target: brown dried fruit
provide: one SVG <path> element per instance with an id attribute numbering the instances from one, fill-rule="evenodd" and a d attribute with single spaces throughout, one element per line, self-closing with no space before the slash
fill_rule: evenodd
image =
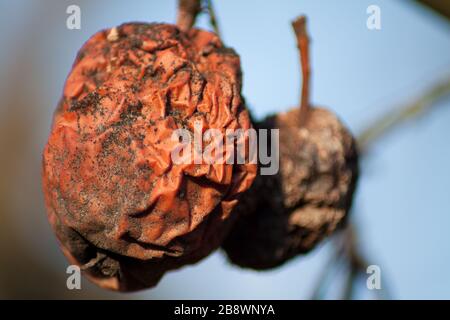
<path id="1" fill-rule="evenodd" d="M 100 31 L 89 39 L 79 52 L 65 85 L 63 96 L 54 117 L 53 127 L 43 155 L 43 184 L 49 220 L 55 231 L 64 252 L 71 262 L 80 265 L 91 280 L 103 287 L 124 291 L 135 290 L 154 286 L 166 271 L 203 258 L 220 245 L 235 216 L 231 212 L 240 194 L 249 188 L 256 173 L 256 165 L 206 164 L 172 164 L 170 153 L 178 144 L 171 139 L 173 131 L 181 127 L 192 131 L 195 121 L 202 124 L 202 129 L 249 129 L 251 122 L 241 97 L 241 74 L 239 57 L 234 51 L 223 46 L 219 38 L 212 33 L 194 29 L 183 32 L 173 25 L 129 23 L 110 30 Z"/>
<path id="2" fill-rule="evenodd" d="M 268 129 L 279 128 L 279 146 L 280 172 L 273 176 L 258 176 L 253 185 L 235 210 L 241 215 L 223 246 L 230 260 L 240 266 L 258 269 L 274 268 L 300 253 L 305 253 L 312 249 L 325 237 L 334 231 L 344 220 L 351 205 L 358 172 L 356 144 L 351 134 L 332 112 L 323 109 L 310 107 L 309 98 L 309 80 L 310 76 L 309 53 L 309 40 L 306 30 L 306 19 L 303 15 L 292 23 L 296 36 L 301 61 L 303 80 L 300 107 L 287 112 L 270 117 L 256 126 Z"/>
<path id="3" fill-rule="evenodd" d="M 310 251 L 324 238 L 336 229 L 339 224 L 343 222 L 351 203 L 357 177 L 357 154 L 353 137 L 349 132 L 331 112 L 324 109 L 316 108 L 310 109 L 307 122 L 303 125 L 299 125 L 299 108 L 273 116 L 256 126 L 260 128 L 279 128 L 280 169 L 278 175 L 268 176 L 258 175 L 249 191 L 244 195 L 235 209 L 238 213 L 239 217 L 225 241 L 223 247 L 231 262 L 243 267 L 258 269 L 265 269 L 277 267 L 298 254 Z"/>

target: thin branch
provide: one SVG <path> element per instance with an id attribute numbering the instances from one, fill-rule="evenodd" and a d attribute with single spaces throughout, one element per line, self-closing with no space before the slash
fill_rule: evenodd
<path id="1" fill-rule="evenodd" d="M 297 40 L 297 44 L 300 54 L 302 77 L 301 97 L 300 102 L 300 122 L 302 125 L 306 121 L 308 113 L 309 108 L 310 90 L 310 78 L 311 70 L 309 58 L 309 38 L 307 33 L 306 24 L 306 16 L 300 16 L 292 22 L 292 26 L 296 35 Z"/>
<path id="2" fill-rule="evenodd" d="M 367 259 L 366 255 L 362 252 L 360 247 L 358 245 L 359 241 L 357 232 L 354 224 L 350 224 L 342 231 L 344 234 L 344 244 L 346 247 L 346 256 L 350 264 L 350 275 L 352 283 L 350 291 L 350 296 L 345 296 L 349 298 L 349 299 L 354 297 L 354 289 L 357 281 L 363 279 L 367 277 L 367 269 L 371 263 Z M 377 299 L 389 299 L 391 296 L 390 292 L 386 286 L 386 276 L 384 272 L 383 274 L 382 289 L 378 290 L 374 290 L 373 293 Z"/>
<path id="3" fill-rule="evenodd" d="M 349 224 L 345 230 L 343 230 L 343 244 L 345 248 L 345 256 L 348 260 L 349 268 L 347 282 L 346 287 L 343 293 L 343 298 L 347 300 L 354 298 L 355 292 L 356 283 L 360 276 L 364 276 L 369 265 L 369 262 L 368 262 L 358 246 L 358 236 L 356 232 L 354 224 Z"/>
<path id="4" fill-rule="evenodd" d="M 212 27 L 215 34 L 220 38 L 221 38 L 221 35 L 220 30 L 218 24 L 217 17 L 215 13 L 214 6 L 213 8 L 212 0 L 206 0 L 207 4 L 207 8 L 210 20 L 211 27 Z"/>
<path id="5" fill-rule="evenodd" d="M 416 0 L 421 4 L 430 8 L 441 15 L 447 19 L 450 19 L 450 2 L 441 0 Z"/>
<path id="6" fill-rule="evenodd" d="M 450 77 L 443 81 L 439 82 L 412 103 L 393 109 L 378 119 L 359 135 L 358 142 L 360 154 L 364 154 L 371 146 L 381 138 L 404 122 L 419 117 L 432 109 L 440 99 L 447 97 L 450 93 Z M 335 252 L 322 271 L 322 275 L 330 275 L 341 262 L 342 258 L 348 261 L 348 269 L 347 280 L 343 295 L 344 298 L 353 298 L 355 284 L 359 276 L 366 275 L 366 270 L 369 263 L 364 255 L 358 247 L 358 241 L 354 226 L 350 223 L 346 228 L 342 229 L 339 233 L 335 234 L 332 240 L 336 247 Z M 320 298 L 327 281 L 329 281 L 328 277 L 322 276 L 313 291 L 312 299 Z M 438 1 L 422 1 L 418 0 L 431 6 L 436 5 L 440 7 L 433 7 L 448 18 L 449 16 L 448 6 L 439 5 Z M 386 287 L 386 281 L 383 281 L 383 290 L 375 290 L 374 293 L 378 299 L 389 299 L 391 296 Z M 302 22 L 297 19 L 293 24 L 295 30 L 297 35 L 298 47 L 302 47 L 297 30 L 302 31 Z M 302 106 L 305 100 L 303 96 L 304 91 L 308 92 L 308 88 L 302 87 Z M 309 77 L 309 64 L 308 69 L 303 71 L 308 77 L 302 76 L 305 78 Z M 302 58 L 302 68 L 304 64 L 303 60 L 308 61 L 307 56 Z M 294 23 L 298 26 L 295 28 Z"/>
<path id="7" fill-rule="evenodd" d="M 185 32 L 191 29 L 195 23 L 196 17 L 200 13 L 201 9 L 201 0 L 178 0 L 178 8 L 177 25 L 179 29 Z"/>
<path id="8" fill-rule="evenodd" d="M 395 108 L 380 118 L 376 120 L 365 130 L 359 135 L 358 142 L 361 153 L 368 149 L 371 145 L 392 130 L 405 121 L 415 118 L 423 114 L 427 111 L 439 100 L 450 94 L 450 77 L 445 80 L 438 83 L 411 104 L 408 104 L 399 108 Z"/>
<path id="9" fill-rule="evenodd" d="M 340 249 L 336 249 L 329 258 L 321 272 L 318 278 L 319 279 L 313 289 L 311 296 L 311 300 L 318 300 L 325 299 L 325 293 L 330 286 L 332 285 L 331 281 L 333 277 L 334 273 L 338 272 L 339 267 L 341 266 L 345 267 L 346 260 Z"/>
<path id="10" fill-rule="evenodd" d="M 412 103 L 392 110 L 377 120 L 371 125 L 359 136 L 358 141 L 360 154 L 364 154 L 371 146 L 381 138 L 404 122 L 419 117 L 432 109 L 440 99 L 447 97 L 450 93 L 450 77 L 445 80 L 439 82 Z M 369 263 L 366 258 L 357 246 L 358 242 L 355 228 L 351 223 L 347 228 L 341 231 L 344 236 L 345 255 L 350 264 L 349 277 L 347 280 L 347 289 L 344 294 L 344 298 L 351 298 L 354 284 L 359 275 L 364 275 Z M 384 280 L 383 289 L 374 291 L 378 299 L 385 299 L 390 297 L 389 291 L 386 288 L 386 282 Z M 342 251 L 339 248 L 335 250 Z"/>
<path id="11" fill-rule="evenodd" d="M 342 265 L 345 269 L 340 271 L 340 274 L 344 273 L 346 280 L 341 295 L 341 299 L 353 299 L 355 292 L 356 282 L 366 275 L 367 268 L 370 264 L 363 253 L 359 250 L 357 236 L 355 228 L 353 224 L 349 224 L 333 236 L 334 253 L 321 272 L 321 276 L 311 296 L 311 299 L 318 299 L 323 297 L 321 292 L 325 291 L 327 282 L 332 283 L 327 275 L 336 274 L 338 267 Z M 373 292 L 379 300 L 383 298 L 382 294 L 387 294 L 387 292 L 378 292 Z M 383 291 L 387 291 L 384 287 Z"/>
<path id="12" fill-rule="evenodd" d="M 341 299 L 344 300 L 350 300 L 354 298 L 355 294 L 355 292 L 356 282 L 359 275 L 359 270 L 356 269 L 351 266 L 350 265 L 349 270 L 347 276 L 346 282 L 344 287 L 343 290 Z"/>

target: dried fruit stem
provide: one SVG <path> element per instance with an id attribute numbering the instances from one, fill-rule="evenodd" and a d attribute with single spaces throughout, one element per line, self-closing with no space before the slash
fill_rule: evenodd
<path id="1" fill-rule="evenodd" d="M 178 0 L 178 7 L 177 26 L 183 31 L 188 31 L 194 25 L 196 18 L 198 14 L 201 10 L 201 5 L 200 0 Z"/>
<path id="2" fill-rule="evenodd" d="M 296 35 L 297 41 L 297 45 L 300 52 L 300 56 L 302 76 L 301 98 L 300 103 L 300 122 L 301 124 L 305 123 L 308 113 L 309 107 L 310 75 L 311 71 L 309 59 L 309 39 L 306 28 L 306 16 L 301 16 L 292 21 L 292 26 Z"/>

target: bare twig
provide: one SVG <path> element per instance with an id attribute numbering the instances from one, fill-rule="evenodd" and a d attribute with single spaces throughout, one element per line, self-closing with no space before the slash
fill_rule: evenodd
<path id="1" fill-rule="evenodd" d="M 333 276 L 335 279 L 337 275 L 344 275 L 346 278 L 340 297 L 342 299 L 353 299 L 355 295 L 356 284 L 367 276 L 366 272 L 367 268 L 370 264 L 364 253 L 360 251 L 358 244 L 359 242 L 357 238 L 356 230 L 353 224 L 349 224 L 333 236 L 333 240 L 334 250 L 330 259 L 322 270 L 321 275 L 311 295 L 311 299 L 321 299 L 325 298 L 325 293 L 332 284 Z M 377 299 L 387 299 L 390 295 L 385 285 L 384 280 L 382 290 L 374 290 L 373 293 Z"/>
<path id="2" fill-rule="evenodd" d="M 444 17 L 448 19 L 450 19 L 450 3 L 449 1 L 437 0 L 416 0 L 420 3 L 426 6 L 427 6 Z"/>
<path id="3" fill-rule="evenodd" d="M 375 120 L 359 137 L 359 146 L 361 152 L 367 151 L 376 141 L 405 121 L 412 119 L 424 114 L 437 104 L 436 102 L 450 94 L 450 78 L 438 83 L 412 103 L 399 108 L 395 108 L 379 119 Z M 348 270 L 346 286 L 342 297 L 346 299 L 353 298 L 355 283 L 360 276 L 365 274 L 368 264 L 367 257 L 362 253 L 358 247 L 359 243 L 354 225 L 350 224 L 333 237 L 336 252 L 324 268 L 323 274 L 328 274 L 341 263 L 342 258 L 347 259 Z M 380 299 L 390 298 L 390 294 L 386 287 L 386 281 L 384 281 L 382 290 L 375 290 L 375 295 Z M 312 296 L 313 300 L 318 297 L 317 292 L 323 291 L 324 282 L 329 280 L 321 278 Z"/>
<path id="4" fill-rule="evenodd" d="M 356 281 L 359 275 L 359 270 L 356 269 L 351 266 L 350 266 L 348 271 L 347 278 L 342 294 L 342 300 L 350 300 L 354 298 L 355 294 Z"/>
<path id="5" fill-rule="evenodd" d="M 207 4 L 207 8 L 210 20 L 211 28 L 212 26 L 213 30 L 220 39 L 221 37 L 220 30 L 218 24 L 217 17 L 215 13 L 214 6 L 213 8 L 212 0 L 206 0 Z"/>
<path id="6" fill-rule="evenodd" d="M 339 267 L 344 265 L 346 261 L 344 256 L 339 248 L 336 248 L 331 255 L 328 260 L 319 277 L 318 276 L 318 281 L 314 287 L 313 292 L 312 290 L 311 300 L 317 300 L 324 299 L 327 288 L 331 285 L 331 281 L 335 273 L 339 271 Z"/>
<path id="7" fill-rule="evenodd" d="M 201 4 L 200 0 L 178 0 L 178 9 L 177 24 L 181 31 L 187 31 L 192 28 L 195 22 L 197 16 L 201 10 Z"/>
<path id="8" fill-rule="evenodd" d="M 307 33 L 306 24 L 306 16 L 300 16 L 292 22 L 292 26 L 296 35 L 297 41 L 297 45 L 300 52 L 300 56 L 302 76 L 301 98 L 300 103 L 300 123 L 302 124 L 306 121 L 308 113 L 309 108 L 310 82 L 310 77 L 311 71 L 309 57 L 309 38 Z"/>
<path id="9" fill-rule="evenodd" d="M 367 277 L 367 268 L 372 264 L 367 259 L 366 255 L 363 253 L 358 245 L 359 241 L 355 225 L 350 223 L 346 228 L 342 230 L 343 238 L 341 244 L 345 246 L 344 255 L 348 262 L 349 267 L 347 288 L 344 292 L 343 299 L 350 299 L 354 298 L 354 291 L 357 281 Z M 374 290 L 373 293 L 377 299 L 387 299 L 391 297 L 391 294 L 386 286 L 385 275 L 383 277 L 384 281 L 381 290 Z"/>
<path id="10" fill-rule="evenodd" d="M 341 242 L 342 247 L 341 251 L 346 259 L 348 264 L 348 269 L 347 281 L 344 289 L 342 299 L 351 299 L 354 297 L 355 285 L 357 280 L 359 276 L 365 274 L 366 270 L 369 265 L 365 258 L 359 250 L 357 245 L 358 241 L 354 225 L 350 224 L 342 231 L 343 235 L 342 234 L 343 238 Z"/>
<path id="11" fill-rule="evenodd" d="M 363 152 L 381 137 L 385 135 L 404 121 L 417 117 L 423 114 L 430 109 L 439 100 L 450 94 L 450 77 L 435 85 L 412 103 L 401 107 L 393 109 L 377 120 L 359 135 L 358 142 L 360 151 Z"/>

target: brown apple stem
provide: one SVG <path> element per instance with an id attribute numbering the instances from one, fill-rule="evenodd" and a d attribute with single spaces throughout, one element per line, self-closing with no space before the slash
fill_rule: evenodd
<path id="1" fill-rule="evenodd" d="M 307 119 L 308 113 L 310 107 L 309 103 L 310 87 L 310 75 L 311 71 L 309 57 L 309 39 L 306 28 L 306 20 L 307 20 L 305 16 L 301 16 L 292 21 L 292 26 L 296 35 L 297 41 L 297 45 L 300 53 L 300 57 L 302 76 L 301 98 L 300 103 L 300 124 L 304 124 Z"/>
<path id="2" fill-rule="evenodd" d="M 201 10 L 201 0 L 178 0 L 178 8 L 177 25 L 179 29 L 185 32 L 192 28 L 195 22 L 197 16 Z"/>

